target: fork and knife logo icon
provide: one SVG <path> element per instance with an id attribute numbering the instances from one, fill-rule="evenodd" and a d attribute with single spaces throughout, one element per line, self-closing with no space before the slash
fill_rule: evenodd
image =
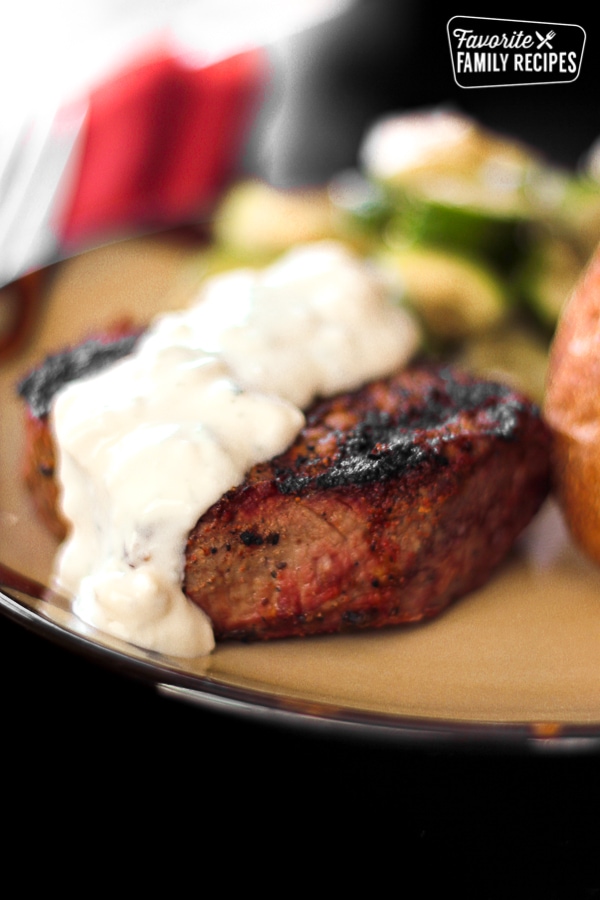
<path id="1" fill-rule="evenodd" d="M 545 37 L 536 30 L 536 36 L 540 42 L 536 48 L 539 49 L 544 46 L 546 46 L 550 49 L 552 49 L 552 44 L 549 42 L 556 36 L 556 32 L 550 30 Z"/>

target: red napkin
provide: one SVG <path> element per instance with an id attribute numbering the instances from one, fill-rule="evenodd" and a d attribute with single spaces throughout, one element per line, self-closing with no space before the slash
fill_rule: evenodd
<path id="1" fill-rule="evenodd" d="M 194 57 L 165 46 L 156 46 L 130 58 L 128 63 L 94 85 L 86 96 L 60 106 L 43 138 L 39 160 L 17 206 L 5 208 L 14 218 L 0 223 L 0 362 L 18 350 L 36 314 L 39 267 L 113 239 L 191 223 L 207 216 L 220 193 L 236 171 L 246 133 L 258 109 L 269 74 L 268 58 L 264 48 L 246 50 L 206 65 Z"/>
<path id="2" fill-rule="evenodd" d="M 189 59 L 158 47 L 133 61 L 91 91 L 79 149 L 55 227 L 64 250 L 68 251 L 103 239 L 188 222 L 207 212 L 235 168 L 246 131 L 255 113 L 267 79 L 267 58 L 263 49 L 248 50 L 205 66 L 192 65 Z"/>

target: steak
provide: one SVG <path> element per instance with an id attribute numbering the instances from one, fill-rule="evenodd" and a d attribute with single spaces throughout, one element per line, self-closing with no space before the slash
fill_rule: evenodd
<path id="1" fill-rule="evenodd" d="M 28 374 L 18 385 L 19 393 L 27 403 L 26 443 L 23 461 L 23 477 L 33 497 L 38 515 L 51 532 L 61 540 L 66 536 L 67 526 L 59 510 L 58 485 L 55 478 L 55 449 L 49 423 L 49 415 L 54 396 L 61 387 L 74 380 L 101 370 L 127 355 L 133 350 L 141 332 L 133 332 L 127 321 L 119 323 L 109 332 L 92 338 L 64 351 L 48 356 L 41 365 Z"/>
<path id="2" fill-rule="evenodd" d="M 306 427 L 288 451 L 269 462 L 253 468 L 242 485 L 230 491 L 202 517 L 188 538 L 184 590 L 211 617 L 217 638 L 277 638 L 408 623 L 436 615 L 453 600 L 483 584 L 508 553 L 515 540 L 539 508 L 549 489 L 549 433 L 532 403 L 503 385 L 476 380 L 449 368 L 415 367 L 350 393 L 317 403 L 308 413 Z"/>
<path id="3" fill-rule="evenodd" d="M 504 385 L 478 380 L 453 368 L 423 364 L 357 390 L 318 402 L 307 412 L 306 426 L 286 452 L 251 469 L 243 483 L 229 491 L 201 517 L 187 540 L 184 592 L 210 616 L 217 639 L 269 639 L 368 628 L 413 622 L 436 615 L 457 598 L 482 585 L 508 553 L 545 498 L 550 483 L 550 435 L 534 404 Z M 26 475 L 44 520 L 61 536 L 65 526 L 57 512 L 52 439 L 45 409 L 38 415 L 30 407 Z"/>

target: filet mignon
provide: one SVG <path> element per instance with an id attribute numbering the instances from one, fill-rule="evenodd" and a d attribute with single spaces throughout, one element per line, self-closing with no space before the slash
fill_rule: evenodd
<path id="1" fill-rule="evenodd" d="M 549 488 L 549 435 L 535 408 L 525 398 L 500 385 L 478 381 L 447 368 L 416 367 L 353 392 L 318 403 L 308 413 L 306 427 L 286 453 L 251 470 L 243 484 L 229 492 L 202 517 L 188 538 L 184 590 L 211 617 L 217 638 L 275 638 L 413 622 L 437 614 L 454 599 L 484 583 L 538 509 Z"/>
<path id="2" fill-rule="evenodd" d="M 187 541 L 184 590 L 211 618 L 217 639 L 261 639 L 314 634 L 413 622 L 436 615 L 453 600 L 483 584 L 507 554 L 548 493 L 550 478 L 550 435 L 534 404 L 504 385 L 479 380 L 452 368 L 423 364 L 314 405 L 307 413 L 307 425 L 285 453 L 252 469 L 242 484 L 227 493 L 201 517 Z M 26 476 L 43 518 L 59 537 L 64 534 L 54 478 L 54 450 L 48 422 L 48 404 L 36 406 L 26 383 L 21 392 L 29 402 Z"/>

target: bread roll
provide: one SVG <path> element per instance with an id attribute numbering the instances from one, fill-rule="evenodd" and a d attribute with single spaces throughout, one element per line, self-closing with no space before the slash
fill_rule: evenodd
<path id="1" fill-rule="evenodd" d="M 599 246 L 562 311 L 550 353 L 544 409 L 546 419 L 554 434 L 553 453 L 555 488 L 572 534 L 587 554 L 600 564 L 600 248 Z"/>

